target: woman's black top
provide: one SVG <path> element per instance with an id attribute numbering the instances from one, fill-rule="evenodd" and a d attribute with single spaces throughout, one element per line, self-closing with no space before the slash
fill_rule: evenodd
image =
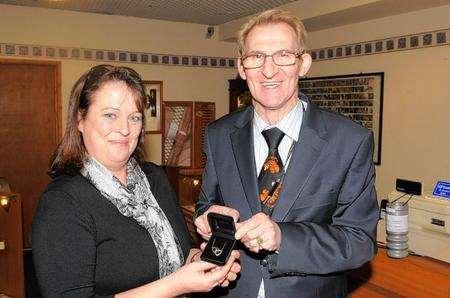
<path id="1" fill-rule="evenodd" d="M 55 178 L 48 186 L 41 197 L 33 220 L 31 233 L 33 260 L 40 288 L 44 297 L 107 297 L 145 284 L 157 280 L 159 276 L 158 255 L 153 241 L 149 233 L 132 218 L 125 217 L 85 178 L 79 174 L 74 176 L 62 175 Z M 162 168 L 152 163 L 147 163 L 142 168 L 149 181 L 151 189 L 159 205 L 166 215 L 181 245 L 185 259 L 192 244 L 186 225 L 175 194 Z"/>

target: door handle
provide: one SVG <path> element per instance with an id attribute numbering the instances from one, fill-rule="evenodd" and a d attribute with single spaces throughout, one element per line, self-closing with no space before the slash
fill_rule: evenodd
<path id="1" fill-rule="evenodd" d="M 6 250 L 6 241 L 4 240 L 0 240 L 0 252 L 2 250 Z"/>

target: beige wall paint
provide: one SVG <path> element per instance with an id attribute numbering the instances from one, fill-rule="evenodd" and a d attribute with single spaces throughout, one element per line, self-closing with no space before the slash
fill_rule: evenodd
<path id="1" fill-rule="evenodd" d="M 442 29 L 450 28 L 450 5 L 416 11 L 395 16 L 382 18 L 370 21 L 353 24 L 325 30 L 317 31 L 310 33 L 308 37 L 308 44 L 309 48 L 313 49 L 367 41 L 417 33 L 432 31 Z"/>
<path id="2" fill-rule="evenodd" d="M 383 198 L 395 188 L 395 178 L 400 177 L 422 182 L 426 190 L 432 189 L 438 179 L 450 181 L 450 99 L 450 91 L 448 87 L 450 74 L 450 46 L 436 47 L 365 56 L 314 62 L 309 76 L 322 76 L 370 72 L 385 72 L 381 160 L 381 165 L 376 167 L 377 175 L 376 183 L 379 199 Z M 386 18 L 310 33 L 309 44 L 312 49 L 371 40 L 393 36 L 450 28 L 450 6 L 443 6 L 438 8 L 428 9 Z"/>
<path id="3" fill-rule="evenodd" d="M 159 80 L 163 81 L 163 91 L 164 101 L 212 101 L 216 103 L 216 118 L 228 113 L 228 79 L 233 79 L 236 75 L 234 69 L 218 69 L 208 68 L 165 66 L 151 66 L 139 64 L 120 64 L 134 68 L 145 80 Z M 62 94 L 63 120 L 67 117 L 67 109 L 70 91 L 74 82 L 88 69 L 94 65 L 92 62 L 82 61 L 62 61 Z M 145 141 L 148 159 L 159 164 L 161 161 L 161 134 L 146 135 Z"/>
<path id="4" fill-rule="evenodd" d="M 438 47 L 317 62 L 313 63 L 309 76 L 320 76 L 367 72 L 385 72 L 385 82 L 381 160 L 381 166 L 377 166 L 377 187 L 379 198 L 383 198 L 393 189 L 396 177 L 422 181 L 427 189 L 432 188 L 437 179 L 450 180 L 450 159 L 448 155 L 450 144 L 450 119 L 447 114 L 450 109 L 448 81 L 450 75 L 449 46 Z M 0 5 L 0 42 L 5 42 L 128 50 L 164 53 L 221 56 L 234 56 L 234 44 L 204 39 L 206 26 L 131 18 Z M 309 45 L 312 49 L 440 29 L 450 28 L 450 5 L 386 18 L 310 33 Z M 228 101 L 227 80 L 236 77 L 236 70 L 141 65 L 128 64 L 142 74 L 144 79 L 164 81 L 164 100 L 184 100 L 215 101 L 218 118 L 227 112 Z M 93 64 L 86 61 L 62 60 L 62 93 L 64 117 L 71 86 L 80 75 Z M 153 161 L 160 162 L 161 148 L 161 139 L 159 135 L 151 135 L 147 140 L 147 148 Z M 294 12 L 297 4 L 291 4 Z"/>
<path id="5" fill-rule="evenodd" d="M 347 74 L 366 72 L 385 72 L 382 134 L 381 165 L 376 167 L 377 175 L 376 183 L 379 199 L 383 198 L 395 188 L 395 178 L 400 177 L 423 182 L 426 189 L 432 188 L 438 179 L 450 181 L 450 160 L 449 156 L 450 140 L 450 90 L 447 86 L 450 75 L 449 47 L 437 47 L 426 49 L 360 57 L 319 62 L 314 63 L 309 76 L 317 76 Z"/>
<path id="6" fill-rule="evenodd" d="M 72 46 L 90 48 L 138 51 L 149 51 L 155 53 L 162 53 L 186 55 L 232 56 L 234 45 L 230 43 L 218 41 L 218 34 L 209 40 L 205 38 L 208 25 L 164 21 L 130 17 L 68 11 L 52 9 L 35 8 L 0 4 L 0 37 L 3 42 L 20 43 L 59 46 Z"/>
<path id="7" fill-rule="evenodd" d="M 123 50 L 184 55 L 197 55 L 233 57 L 234 45 L 226 42 L 219 42 L 217 38 L 209 39 L 205 38 L 207 26 L 201 25 L 141 19 L 132 17 L 110 16 L 105 15 L 23 7 L 8 5 L 0 5 L 0 42 L 70 47 L 81 47 L 99 49 Z M 168 66 L 121 63 L 138 71 L 144 80 L 163 80 L 163 90 L 164 100 L 205 101 L 212 101 L 216 103 L 216 116 L 220 117 L 228 112 L 228 80 L 236 77 L 235 69 Z M 62 82 L 61 86 L 63 117 L 63 124 L 64 128 L 70 91 L 74 83 L 84 72 L 97 63 L 93 61 L 75 60 L 62 60 Z M 161 134 L 154 134 L 146 136 L 146 149 L 148 153 L 148 159 L 157 163 L 161 163 Z"/>

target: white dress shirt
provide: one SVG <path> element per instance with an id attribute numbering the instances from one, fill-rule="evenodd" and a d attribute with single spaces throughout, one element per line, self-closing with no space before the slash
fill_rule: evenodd
<path id="1" fill-rule="evenodd" d="M 297 143 L 304 112 L 307 106 L 306 102 L 299 100 L 298 101 L 294 108 L 278 122 L 273 125 L 269 125 L 260 117 L 256 111 L 254 112 L 253 125 L 253 131 L 254 151 L 256 168 L 258 175 L 268 154 L 268 146 L 261 132 L 271 128 L 276 127 L 285 133 L 285 135 L 278 147 L 278 151 L 283 163 L 285 170 L 288 168 L 290 159 L 289 152 L 296 141 Z M 265 298 L 264 283 L 262 279 L 257 298 Z"/>

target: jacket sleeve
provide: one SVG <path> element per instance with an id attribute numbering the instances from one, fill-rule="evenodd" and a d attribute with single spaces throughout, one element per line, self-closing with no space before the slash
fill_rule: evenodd
<path id="1" fill-rule="evenodd" d="M 278 222 L 282 235 L 282 240 L 279 253 L 269 256 L 269 272 L 274 276 L 288 274 L 326 274 L 356 268 L 371 260 L 376 253 L 376 229 L 379 213 L 374 184 L 375 180 L 375 169 L 372 161 L 373 145 L 373 133 L 368 133 L 362 140 L 352 160 L 341 188 L 339 192 L 337 206 L 329 223 L 297 222 Z"/>
<path id="2" fill-rule="evenodd" d="M 83 212 L 70 195 L 61 191 L 47 191 L 41 198 L 33 220 L 31 234 L 33 260 L 39 284 L 43 297 L 102 297 L 95 295 L 95 274 L 96 258 L 95 225 L 87 212 Z M 105 298 L 114 296 L 101 296 Z"/>

